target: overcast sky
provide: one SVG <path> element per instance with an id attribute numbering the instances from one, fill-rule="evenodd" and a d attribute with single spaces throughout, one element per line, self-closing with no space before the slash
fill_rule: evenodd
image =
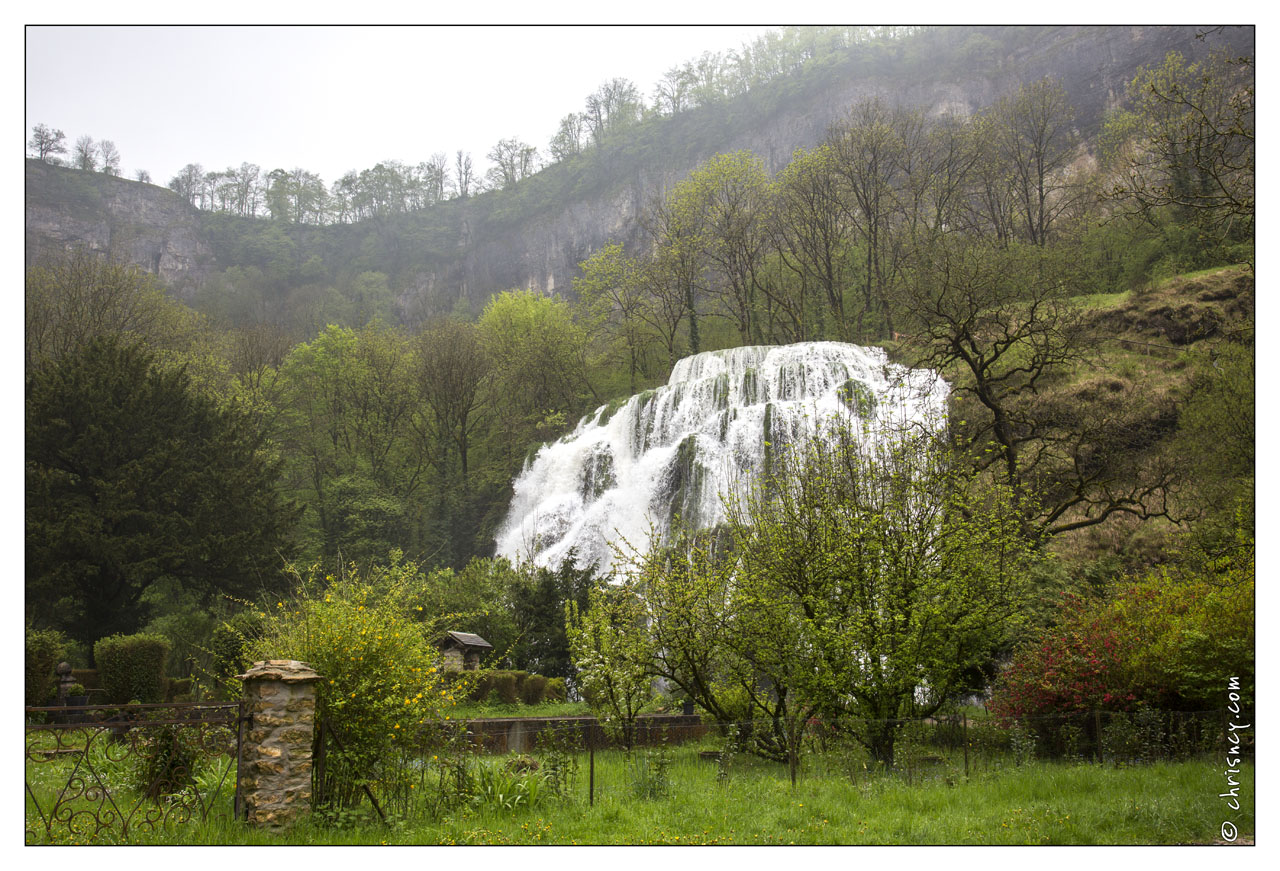
<path id="1" fill-rule="evenodd" d="M 330 185 L 345 171 L 366 169 L 387 158 L 415 164 L 438 152 L 470 151 L 481 170 L 489 164 L 484 156 L 499 139 L 514 136 L 544 151 L 562 116 L 582 110 L 586 96 L 611 77 L 631 78 L 649 103 L 654 85 L 666 70 L 706 51 L 736 50 L 770 28 L 759 26 L 505 26 L 499 27 L 33 26 L 26 28 L 26 128 L 42 123 L 65 132 L 69 144 L 82 135 L 113 141 L 121 154 L 124 177 L 144 168 L 162 186 L 188 162 L 216 171 L 247 161 L 270 169 L 300 167 L 317 173 Z"/>

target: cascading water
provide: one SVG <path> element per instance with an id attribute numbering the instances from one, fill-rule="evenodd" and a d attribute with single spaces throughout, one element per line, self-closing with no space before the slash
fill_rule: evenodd
<path id="1" fill-rule="evenodd" d="M 831 342 L 747 347 L 697 354 L 677 362 L 666 385 L 634 396 L 621 405 L 603 406 L 582 420 L 572 433 L 540 449 L 515 482 L 511 510 L 497 537 L 497 555 L 555 568 L 574 550 L 579 565 L 606 570 L 613 564 L 613 544 L 623 541 L 640 552 L 647 548 L 651 533 L 664 537 L 677 517 L 686 527 L 711 528 L 725 520 L 724 498 L 767 473 L 771 463 L 787 445 L 803 444 L 829 430 L 833 419 L 844 418 L 863 439 L 880 439 L 906 425 L 921 425 L 934 430 L 944 423 L 948 385 L 931 370 L 911 370 L 888 362 L 884 350 Z"/>

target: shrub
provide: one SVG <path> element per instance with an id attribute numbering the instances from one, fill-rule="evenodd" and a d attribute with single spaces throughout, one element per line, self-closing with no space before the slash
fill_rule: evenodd
<path id="1" fill-rule="evenodd" d="M 492 698 L 495 702 L 513 705 L 519 701 L 517 678 L 515 673 L 508 671 L 495 672 L 490 675 Z"/>
<path id="2" fill-rule="evenodd" d="M 1159 569 L 1142 580 L 1113 586 L 1107 598 L 1064 597 L 1057 625 L 1017 651 L 1011 665 L 997 684 L 990 707 L 995 714 L 1014 717 L 1041 716 L 1087 711 L 1131 711 L 1145 706 L 1175 711 L 1209 709 L 1220 702 L 1225 674 L 1239 676 L 1248 702 L 1252 699 L 1254 675 L 1253 574 L 1226 585 Z"/>
<path id="3" fill-rule="evenodd" d="M 170 649 L 169 641 L 161 636 L 141 633 L 134 635 L 114 635 L 99 640 L 94 647 L 94 657 L 109 703 L 125 703 L 135 700 L 145 703 L 163 702 L 165 686 L 165 670 Z"/>
<path id="4" fill-rule="evenodd" d="M 66 696 L 69 697 L 82 697 L 87 694 L 87 690 L 82 684 L 76 683 L 72 683 L 67 687 Z"/>
<path id="5" fill-rule="evenodd" d="M 25 705 L 30 706 L 40 706 L 46 704 L 53 696 L 55 691 L 54 669 L 61 660 L 67 641 L 63 635 L 55 630 L 36 630 L 28 627 L 26 631 L 25 644 Z"/>
<path id="6" fill-rule="evenodd" d="M 172 725 L 164 725 L 153 731 L 143 740 L 138 749 L 138 762 L 132 773 L 133 787 L 148 799 L 157 800 L 164 796 L 179 794 L 196 783 L 197 750 L 183 728 Z"/>
<path id="7" fill-rule="evenodd" d="M 247 646 L 262 632 L 261 618 L 253 612 L 242 612 L 218 624 L 211 633 L 210 642 L 213 675 L 214 679 L 220 682 L 245 672 L 251 663 L 246 651 Z"/>
<path id="8" fill-rule="evenodd" d="M 398 779 L 412 777 L 410 769 L 389 762 L 399 749 L 424 745 L 442 735 L 438 725 L 450 719 L 449 710 L 469 685 L 444 680 L 437 650 L 431 641 L 438 628 L 420 620 L 418 601 L 420 574 L 415 563 L 401 563 L 395 554 L 389 566 L 375 568 L 364 578 L 353 566 L 338 579 L 314 567 L 304 576 L 296 572 L 297 590 L 292 600 L 269 603 L 261 635 L 246 649 L 253 660 L 289 658 L 309 663 L 321 677 L 316 715 L 339 735 L 343 750 L 329 752 L 326 769 L 338 782 L 337 792 L 328 797 L 340 804 L 357 803 L 360 795 L 359 780 L 380 781 L 387 790 L 398 789 Z"/>
<path id="9" fill-rule="evenodd" d="M 521 690 L 521 700 L 527 705 L 536 705 L 545 700 L 548 680 L 545 676 L 535 674 L 527 677 Z"/>
<path id="10" fill-rule="evenodd" d="M 193 678 L 168 679 L 165 697 L 165 701 L 175 701 L 181 696 L 190 696 L 193 685 Z"/>
<path id="11" fill-rule="evenodd" d="M 554 677 L 547 681 L 545 692 L 545 699 L 550 702 L 567 702 L 567 686 L 564 677 Z"/>

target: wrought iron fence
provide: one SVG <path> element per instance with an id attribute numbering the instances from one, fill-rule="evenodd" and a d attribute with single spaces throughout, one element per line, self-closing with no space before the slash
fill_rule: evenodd
<path id="1" fill-rule="evenodd" d="M 243 702 L 215 704 L 189 703 L 134 705 L 93 705 L 26 708 L 25 769 L 26 791 L 25 837 L 27 844 L 92 843 L 123 843 L 194 821 L 207 821 L 220 814 L 232 820 L 242 818 L 238 771 L 246 720 Z"/>

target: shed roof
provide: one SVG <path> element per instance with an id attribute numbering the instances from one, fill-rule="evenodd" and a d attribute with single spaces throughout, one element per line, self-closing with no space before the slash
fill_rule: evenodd
<path id="1" fill-rule="evenodd" d="M 459 644 L 468 647 L 476 647 L 492 649 L 492 645 L 480 636 L 476 634 L 452 631 L 448 631 L 447 635 Z"/>

